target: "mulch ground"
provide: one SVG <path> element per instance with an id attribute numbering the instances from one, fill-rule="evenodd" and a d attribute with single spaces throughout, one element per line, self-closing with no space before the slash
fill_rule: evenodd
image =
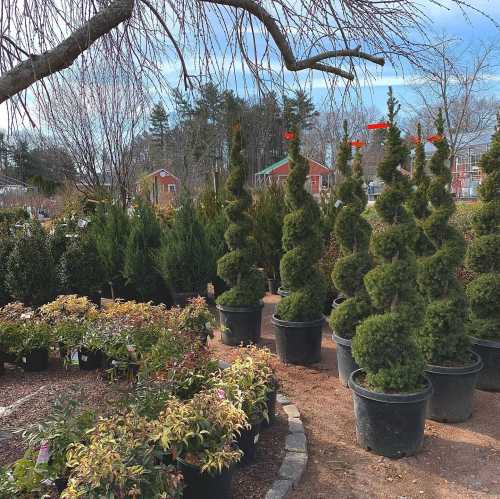
<path id="1" fill-rule="evenodd" d="M 338 379 L 335 346 L 329 330 L 325 325 L 323 339 L 322 362 L 311 367 L 285 366 L 275 363 L 282 390 L 299 408 L 307 434 L 309 451 L 309 461 L 305 475 L 299 486 L 291 495 L 291 499 L 378 499 L 453 499 L 500 498 L 500 394 L 476 391 L 474 413 L 467 423 L 450 425 L 428 422 L 426 426 L 424 447 L 416 456 L 395 460 L 380 457 L 359 448 L 356 442 L 352 397 L 349 389 L 342 386 Z M 262 323 L 263 343 L 274 351 L 274 338 L 270 319 L 275 305 L 280 297 L 267 295 Z M 220 357 L 230 360 L 235 350 L 223 345 L 216 339 L 210 344 Z"/>

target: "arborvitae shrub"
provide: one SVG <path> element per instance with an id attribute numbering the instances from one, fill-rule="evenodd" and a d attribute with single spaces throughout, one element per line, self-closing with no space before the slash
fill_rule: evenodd
<path id="1" fill-rule="evenodd" d="M 249 214 L 252 201 L 250 195 L 245 188 L 245 184 L 248 174 L 248 169 L 242 154 L 242 141 L 241 130 L 239 124 L 234 127 L 230 163 L 230 172 L 226 182 L 226 187 L 228 198 L 225 213 L 229 224 L 225 234 L 225 240 L 230 251 L 218 260 L 218 273 L 231 288 L 218 297 L 217 303 L 221 305 L 240 307 L 253 306 L 258 305 L 264 294 L 264 282 L 262 274 L 256 269 L 256 263 L 258 251 L 256 241 L 252 234 L 252 220 Z"/>
<path id="2" fill-rule="evenodd" d="M 49 247 L 46 233 L 38 221 L 31 221 L 17 236 L 7 262 L 6 284 L 11 296 L 16 300 L 32 306 L 39 306 L 52 300 L 56 293 L 55 268 Z"/>
<path id="3" fill-rule="evenodd" d="M 127 285 L 131 287 L 136 298 L 143 301 L 164 299 L 164 286 L 154 260 L 156 252 L 160 246 L 161 229 L 159 221 L 150 203 L 142 199 L 139 199 L 130 223 L 130 230 L 125 250 L 123 273 Z"/>
<path id="4" fill-rule="evenodd" d="M 252 213 L 254 221 L 254 231 L 259 251 L 258 262 L 264 269 L 268 278 L 279 279 L 279 267 L 281 258 L 283 254 L 282 243 L 283 224 L 286 211 L 283 186 L 276 182 L 272 182 L 256 192 Z"/>
<path id="5" fill-rule="evenodd" d="M 310 321 L 321 318 L 326 291 L 326 284 L 318 268 L 318 263 L 322 250 L 322 239 L 319 206 L 310 193 L 305 190 L 304 186 L 308 172 L 308 164 L 306 160 L 300 153 L 300 144 L 297 126 L 294 130 L 294 137 L 289 146 L 289 173 L 286 185 L 285 198 L 289 213 L 285 216 L 283 232 L 283 247 L 285 251 L 280 264 L 280 271 L 283 285 L 290 293 L 287 297 L 283 298 L 276 308 L 276 316 L 282 320 L 295 322 Z"/>
<path id="6" fill-rule="evenodd" d="M 68 244 L 66 249 L 59 260 L 58 270 L 59 290 L 64 294 L 77 294 L 83 296 L 91 296 L 97 293 L 101 290 L 104 283 L 104 273 L 101 261 L 97 252 L 94 238 L 88 233 L 82 232 L 78 238 L 72 238 Z"/>
<path id="7" fill-rule="evenodd" d="M 430 206 L 427 210 L 428 216 L 422 218 L 424 234 L 432 244 L 433 253 L 420 259 L 419 263 L 418 284 L 425 301 L 426 309 L 424 320 L 419 337 L 427 360 L 432 364 L 443 365 L 466 362 L 471 358 L 468 348 L 469 343 L 464 326 L 466 314 L 466 302 L 463 288 L 457 277 L 457 270 L 463 260 L 465 252 L 465 242 L 462 234 L 448 223 L 455 210 L 455 203 L 452 195 L 448 188 L 452 179 L 451 172 L 448 164 L 449 146 L 444 134 L 444 124 L 441 112 L 436 121 L 437 134 L 442 138 L 435 143 L 436 150 L 429 163 L 432 176 L 426 191 Z"/>
<path id="8" fill-rule="evenodd" d="M 176 211 L 170 227 L 162 233 L 161 244 L 157 257 L 157 264 L 165 285 L 174 292 L 183 292 L 196 293 L 202 295 L 206 294 L 211 271 L 210 265 L 211 261 L 210 257 L 211 249 L 208 243 L 204 227 L 200 221 L 191 198 L 187 193 L 183 193 L 179 207 Z"/>
<path id="9" fill-rule="evenodd" d="M 359 173 L 354 175 L 349 162 L 351 154 L 351 147 L 347 130 L 347 123 L 344 123 L 344 137 L 340 145 L 336 165 L 344 179 L 338 190 L 338 198 L 342 203 L 341 208 L 336 218 L 335 229 L 336 239 L 340 245 L 342 257 L 336 263 L 331 276 L 335 287 L 343 293 L 347 299 L 332 312 L 330 324 L 337 335 L 349 339 L 354 337 L 357 325 L 371 313 L 370 301 L 365 289 L 363 279 L 365 275 L 371 268 L 371 259 L 368 251 L 371 232 L 371 226 L 361 215 L 367 205 L 367 198 L 363 186 L 363 180 Z"/>
<path id="10" fill-rule="evenodd" d="M 469 246 L 467 257 L 467 264 L 468 268 L 479 275 L 467 286 L 466 292 L 470 307 L 470 319 L 467 324 L 468 333 L 474 337 L 500 341 L 500 116 L 497 116 L 497 127 L 489 151 L 484 154 L 480 161 L 480 169 L 485 176 L 479 189 L 481 203 L 481 207 L 474 220 L 473 225 L 476 237 Z"/>
<path id="11" fill-rule="evenodd" d="M 416 329 L 420 324 L 423 311 L 423 304 L 417 290 L 416 281 L 417 267 L 413 249 L 415 241 L 416 228 L 413 216 L 406 210 L 404 203 L 408 201 L 411 191 L 411 182 L 399 169 L 405 162 L 408 152 L 400 136 L 400 131 L 395 121 L 399 106 L 390 88 L 388 102 L 388 120 L 391 126 L 387 131 L 384 148 L 384 157 L 378 168 L 378 175 L 385 183 L 384 191 L 377 199 L 375 207 L 385 226 L 380 232 L 372 235 L 371 250 L 378 264 L 365 275 L 364 282 L 372 304 L 377 311 L 358 326 L 353 341 L 353 353 L 357 363 L 365 370 L 367 386 L 376 391 L 389 392 L 393 391 L 408 392 L 418 389 L 421 385 L 425 360 L 416 340 Z"/>

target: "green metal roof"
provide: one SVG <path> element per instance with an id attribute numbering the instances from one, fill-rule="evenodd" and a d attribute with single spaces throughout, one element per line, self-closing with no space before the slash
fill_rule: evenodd
<path id="1" fill-rule="evenodd" d="M 257 175 L 265 175 L 270 173 L 275 169 L 287 163 L 288 161 L 288 157 L 286 157 L 274 163 L 269 166 L 268 166 L 256 174 Z"/>

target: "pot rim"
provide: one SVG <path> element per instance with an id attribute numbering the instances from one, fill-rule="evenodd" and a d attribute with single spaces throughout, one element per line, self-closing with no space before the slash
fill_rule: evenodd
<path id="1" fill-rule="evenodd" d="M 337 298 L 334 299 L 332 303 L 333 305 L 337 306 L 344 302 L 348 299 L 346 296 L 342 295 L 338 295 Z"/>
<path id="2" fill-rule="evenodd" d="M 225 312 L 242 312 L 242 313 L 246 312 L 250 312 L 257 311 L 263 308 L 264 304 L 262 300 L 260 300 L 258 305 L 246 306 L 240 306 L 240 307 L 221 305 L 217 304 L 215 309 Z"/>
<path id="3" fill-rule="evenodd" d="M 477 373 L 481 371 L 483 367 L 483 362 L 479 354 L 471 350 L 470 352 L 474 358 L 474 362 L 472 364 L 459 366 L 445 366 L 432 364 L 428 364 L 425 369 L 425 373 L 429 373 L 447 375 L 464 375 L 473 374 Z"/>
<path id="4" fill-rule="evenodd" d="M 495 349 L 500 349 L 500 340 L 491 340 L 483 339 L 472 336 L 470 337 L 472 342 L 472 343 L 479 346 L 488 347 Z"/>
<path id="5" fill-rule="evenodd" d="M 351 373 L 348 385 L 353 391 L 357 395 L 363 398 L 379 402 L 391 404 L 409 404 L 421 402 L 428 400 L 432 396 L 433 392 L 432 384 L 428 377 L 424 375 L 423 377 L 427 385 L 424 389 L 417 392 L 407 393 L 391 393 L 375 392 L 367 389 L 356 383 L 355 378 L 365 371 L 363 369 L 359 369 Z"/>
<path id="6" fill-rule="evenodd" d="M 342 338 L 344 337 L 339 336 L 334 332 L 336 331 L 332 331 L 332 339 L 334 342 L 343 346 L 351 348 L 352 346 L 352 339 Z"/>
<path id="7" fill-rule="evenodd" d="M 191 469 L 196 470 L 201 474 L 206 474 L 214 476 L 215 475 L 221 475 L 226 472 L 230 472 L 233 471 L 237 462 L 236 462 L 232 464 L 228 467 L 224 467 L 221 472 L 214 473 L 208 472 L 202 472 L 200 466 L 194 465 L 186 462 L 186 461 L 179 457 L 178 457 L 174 460 L 180 463 L 184 466 Z"/>
<path id="8" fill-rule="evenodd" d="M 325 321 L 325 317 L 323 316 L 319 319 L 311 321 L 298 322 L 282 320 L 278 318 L 273 313 L 271 321 L 273 325 L 280 327 L 297 328 L 314 327 L 323 325 Z"/>

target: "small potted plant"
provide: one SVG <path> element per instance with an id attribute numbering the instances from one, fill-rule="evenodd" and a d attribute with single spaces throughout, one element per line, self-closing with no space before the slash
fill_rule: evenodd
<path id="1" fill-rule="evenodd" d="M 305 365 L 319 362 L 321 357 L 322 328 L 324 321 L 323 308 L 326 291 L 326 284 L 317 266 L 322 250 L 322 241 L 319 206 L 310 193 L 305 190 L 304 186 L 308 173 L 308 163 L 300 153 L 300 145 L 297 127 L 294 127 L 293 138 L 289 147 L 289 175 L 287 180 L 285 197 L 289 213 L 285 216 L 283 232 L 283 247 L 285 251 L 280 264 L 280 272 L 283 285 L 289 294 L 283 297 L 272 318 L 272 322 L 275 327 L 276 346 L 279 359 L 284 363 L 301 364 Z"/>
<path id="2" fill-rule="evenodd" d="M 3 369 L 3 363 L 5 362 L 14 364 L 17 361 L 21 335 L 21 330 L 23 322 L 32 318 L 34 314 L 33 310 L 19 302 L 12 302 L 0 308 L 0 373 Z"/>
<path id="3" fill-rule="evenodd" d="M 166 286 L 170 289 L 176 305 L 183 307 L 187 305 L 190 298 L 198 296 L 206 296 L 208 283 L 210 278 L 210 248 L 205 229 L 200 220 L 192 200 L 188 194 L 184 193 L 181 198 L 180 205 L 176 211 L 170 227 L 162 233 L 161 246 L 157 253 L 157 266 Z"/>
<path id="4" fill-rule="evenodd" d="M 370 224 L 361 216 L 366 206 L 367 198 L 362 183 L 362 177 L 354 176 L 349 162 L 351 157 L 351 146 L 347 129 L 347 122 L 344 122 L 344 137 L 338 152 L 336 166 L 342 174 L 343 181 L 337 189 L 337 198 L 341 207 L 335 219 L 335 236 L 340 246 L 341 256 L 336 262 L 332 274 L 332 280 L 335 286 L 343 295 L 335 300 L 330 319 L 330 324 L 336 346 L 336 350 L 339 378 L 342 384 L 347 386 L 350 374 L 359 368 L 352 356 L 351 343 L 356 332 L 356 328 L 371 312 L 371 304 L 364 285 L 363 279 L 365 275 L 371 268 L 371 258 L 368 251 L 371 232 Z"/>
<path id="5" fill-rule="evenodd" d="M 432 253 L 421 258 L 419 262 L 418 284 L 425 301 L 426 308 L 423 325 L 419 332 L 419 337 L 428 363 L 426 374 L 431 381 L 434 393 L 429 402 L 428 415 L 431 419 L 444 422 L 463 422 L 471 416 L 473 395 L 477 379 L 482 367 L 482 361 L 477 353 L 471 352 L 469 339 L 464 326 L 467 310 L 466 300 L 463 288 L 457 277 L 457 271 L 463 260 L 465 253 L 465 240 L 460 232 L 449 224 L 449 219 L 455 210 L 455 204 L 452 193 L 446 188 L 451 182 L 451 172 L 447 163 L 449 155 L 449 146 L 444 134 L 444 122 L 441 111 L 436 121 L 437 139 L 434 143 L 437 149 L 428 164 L 433 175 L 427 189 L 427 196 L 430 208 L 427 217 L 423 218 L 423 231 L 434 249 Z"/>
<path id="6" fill-rule="evenodd" d="M 244 411 L 234 406 L 225 396 L 224 390 L 216 389 L 196 394 L 191 400 L 184 402 L 174 399 L 168 401 L 157 422 L 156 436 L 162 448 L 177 460 L 178 469 L 184 477 L 183 499 L 231 499 L 232 479 L 235 465 L 240 459 L 243 452 L 235 447 L 236 435 L 248 425 Z"/>
<path id="7" fill-rule="evenodd" d="M 161 497 L 168 499 L 181 498 L 182 478 L 173 468 L 158 462 L 155 436 L 155 425 L 144 418 L 129 412 L 106 418 L 101 418 L 88 435 L 89 443 L 76 443 L 69 446 L 67 454 L 67 464 L 71 471 L 67 487 L 61 495 L 61 499 L 76 499 L 82 497 Z"/>
<path id="8" fill-rule="evenodd" d="M 471 337 L 473 350 L 482 357 L 484 367 L 476 384 L 479 389 L 500 392 L 500 227 L 500 116 L 498 116 L 496 130 L 489 150 L 482 157 L 480 161 L 480 169 L 485 176 L 479 189 L 481 202 L 481 207 L 474 221 L 475 238 L 469 248 L 466 261 L 468 268 L 476 273 L 476 278 L 467 286 L 466 293 L 470 306 L 470 315 L 467 325 L 468 333 Z"/>
<path id="9" fill-rule="evenodd" d="M 256 267 L 257 249 L 257 244 L 252 234 L 252 220 L 249 214 L 249 210 L 251 206 L 251 196 L 245 189 L 245 184 L 248 174 L 248 169 L 242 154 L 242 138 L 239 124 L 234 127 L 231 154 L 230 171 L 226 184 L 228 195 L 228 201 L 225 211 L 229 224 L 225 236 L 230 251 L 218 260 L 218 273 L 231 288 L 217 298 L 217 307 L 220 317 L 223 343 L 233 346 L 244 344 L 256 343 L 260 340 L 261 320 L 263 304 L 261 300 L 264 295 L 264 282 L 263 277 Z"/>
<path id="10" fill-rule="evenodd" d="M 103 327 L 97 322 L 91 324 L 88 324 L 83 333 L 79 344 L 78 355 L 79 366 L 81 370 L 94 370 L 105 366 L 106 359 L 105 356 L 106 332 L 104 327 Z"/>
<path id="11" fill-rule="evenodd" d="M 415 221 L 404 205 L 411 191 L 410 179 L 400 171 L 408 154 L 395 121 L 399 108 L 390 88 L 388 103 L 388 117 L 389 125 L 385 142 L 383 159 L 378 167 L 378 175 L 385 183 L 384 191 L 376 200 L 376 210 L 385 223 L 382 231 L 372 236 L 371 248 L 378 264 L 363 277 L 365 285 L 375 312 L 358 325 L 352 344 L 353 355 L 361 369 L 350 374 L 349 385 L 353 392 L 357 439 L 362 447 L 388 457 L 400 457 L 414 454 L 421 446 L 423 441 L 427 402 L 432 393 L 431 383 L 424 375 L 425 360 L 422 351 L 417 342 L 416 332 L 421 323 L 423 304 L 417 289 L 417 267 L 413 251 L 416 231 Z"/>
<path id="12" fill-rule="evenodd" d="M 23 369 L 27 371 L 40 371 L 48 369 L 49 357 L 49 348 L 53 342 L 52 330 L 46 323 L 36 319 L 22 323 L 20 330 L 21 337 L 18 352 L 18 361 Z"/>

